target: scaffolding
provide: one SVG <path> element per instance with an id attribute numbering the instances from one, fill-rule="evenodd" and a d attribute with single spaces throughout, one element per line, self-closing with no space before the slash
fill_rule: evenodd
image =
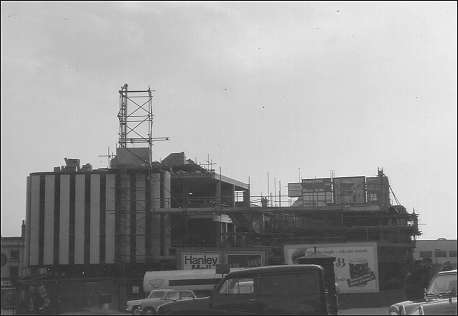
<path id="1" fill-rule="evenodd" d="M 149 167 L 152 162 L 152 150 L 153 142 L 158 141 L 164 141 L 169 140 L 169 137 L 162 137 L 152 138 L 152 131 L 153 122 L 152 101 L 153 98 L 152 93 L 154 90 L 149 89 L 145 90 L 128 90 L 128 86 L 126 82 L 119 91 L 119 110 L 118 114 L 119 124 L 119 148 L 125 148 L 134 147 L 139 144 L 144 146 L 144 144 L 148 144 L 148 159 L 147 163 Z M 136 154 L 131 151 L 134 156 Z M 140 156 L 139 158 L 143 160 Z"/>

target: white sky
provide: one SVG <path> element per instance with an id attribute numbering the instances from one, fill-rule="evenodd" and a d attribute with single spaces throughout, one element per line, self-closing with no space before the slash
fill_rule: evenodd
<path id="1" fill-rule="evenodd" d="M 420 215 L 422 239 L 456 238 L 457 190 L 456 186 L 457 134 L 457 39 L 457 2 L 387 3 L 130 3 L 73 3 L 1 2 L 1 185 L 1 201 L 2 236 L 20 235 L 20 221 L 25 218 L 27 175 L 33 172 L 52 171 L 55 166 L 64 165 L 64 157 L 80 158 L 82 164 L 89 162 L 95 167 L 106 167 L 106 159 L 98 157 L 117 144 L 118 126 L 118 90 L 125 82 L 133 89 L 155 88 L 154 109 L 154 137 L 169 136 L 173 140 L 154 144 L 153 159 L 161 159 L 171 152 L 185 152 L 188 158 L 204 161 L 209 153 L 225 175 L 246 182 L 251 178 L 252 196 L 267 192 L 267 171 L 270 176 L 272 191 L 274 178 L 281 180 L 284 194 L 288 182 L 298 182 L 298 167 L 302 177 L 328 177 L 331 169 L 335 171 L 335 176 L 376 175 L 378 167 L 383 167 L 400 202 L 410 211 L 414 208 Z"/>

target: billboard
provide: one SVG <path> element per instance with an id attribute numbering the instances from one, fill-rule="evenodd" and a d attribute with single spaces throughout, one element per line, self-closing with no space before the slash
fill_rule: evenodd
<path id="1" fill-rule="evenodd" d="M 306 255 L 313 254 L 316 246 L 317 253 L 335 257 L 334 267 L 336 282 L 338 286 L 340 293 L 366 293 L 379 291 L 379 285 L 377 247 L 377 243 L 342 243 L 338 244 L 302 244 L 284 245 L 285 264 L 293 264 L 296 257 Z"/>
<path id="2" fill-rule="evenodd" d="M 263 254 L 228 254 L 227 257 L 227 262 L 230 268 L 251 267 L 255 267 L 262 266 L 263 264 Z"/>
<path id="3" fill-rule="evenodd" d="M 302 187 L 301 183 L 288 183 L 288 197 L 298 197 L 302 196 Z"/>
<path id="4" fill-rule="evenodd" d="M 264 250 L 247 250 L 239 249 L 236 251 L 225 251 L 221 252 L 217 251 L 207 251 L 191 250 L 187 249 L 179 253 L 178 260 L 178 268 L 185 270 L 216 269 L 217 264 L 227 263 L 230 268 L 244 268 L 261 266 L 265 264 L 265 257 L 266 255 Z"/>
<path id="5" fill-rule="evenodd" d="M 329 178 L 317 178 L 313 179 L 303 179 L 302 182 L 302 189 L 304 193 L 309 192 L 331 192 L 332 190 L 332 180 Z"/>
<path id="6" fill-rule="evenodd" d="M 357 177 L 344 177 L 334 178 L 334 198 L 336 204 L 353 204 L 366 203 L 365 190 L 365 176 L 359 176 Z"/>
<path id="7" fill-rule="evenodd" d="M 216 264 L 220 264 L 220 255 L 216 253 L 182 253 L 182 269 L 188 270 L 201 269 L 216 269 Z"/>
<path id="8" fill-rule="evenodd" d="M 390 204 L 390 200 L 389 185 L 388 178 L 384 177 L 366 177 L 367 200 L 368 203 L 376 203 L 384 206 Z"/>
<path id="9" fill-rule="evenodd" d="M 302 179 L 302 200 L 304 206 L 325 206 L 333 203 L 332 184 L 332 178 L 317 178 L 313 179 Z"/>

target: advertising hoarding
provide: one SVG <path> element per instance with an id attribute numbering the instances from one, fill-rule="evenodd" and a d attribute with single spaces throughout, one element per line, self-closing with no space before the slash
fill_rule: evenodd
<path id="1" fill-rule="evenodd" d="M 384 177 L 366 177 L 367 203 L 376 203 L 384 206 L 390 204 L 390 198 L 389 185 L 388 178 Z"/>
<path id="2" fill-rule="evenodd" d="M 334 196 L 336 204 L 353 204 L 366 203 L 365 188 L 365 176 L 360 176 L 358 177 L 344 177 L 334 178 Z"/>
<path id="3" fill-rule="evenodd" d="M 216 253 L 194 253 L 191 252 L 187 253 L 182 253 L 182 268 L 186 270 L 203 269 L 216 269 L 216 264 L 220 264 L 220 255 Z"/>
<path id="4" fill-rule="evenodd" d="M 332 178 L 316 178 L 314 179 L 302 179 L 302 188 L 303 206 L 325 206 L 333 203 L 332 184 Z"/>
<path id="5" fill-rule="evenodd" d="M 314 179 L 303 179 L 302 182 L 302 189 L 304 193 L 307 192 L 332 192 L 332 180 L 329 178 L 316 178 Z"/>
<path id="6" fill-rule="evenodd" d="M 300 197 L 302 194 L 302 187 L 301 183 L 288 183 L 288 197 Z"/>
<path id="7" fill-rule="evenodd" d="M 342 243 L 338 244 L 304 244 L 284 245 L 285 264 L 294 264 L 294 259 L 300 256 L 313 254 L 315 250 L 319 254 L 335 257 L 334 267 L 336 282 L 338 286 L 340 293 L 366 293 L 379 291 L 379 285 L 377 247 L 377 243 Z"/>
<path id="8" fill-rule="evenodd" d="M 260 250 L 252 249 L 254 250 L 243 249 L 220 251 L 212 250 L 206 251 L 195 249 L 184 249 L 180 251 L 178 257 L 177 255 L 179 269 L 187 270 L 216 269 L 216 265 L 221 264 L 228 264 L 230 268 L 242 268 L 255 267 L 265 265 L 265 259 L 266 255 L 265 250 Z"/>
<path id="9" fill-rule="evenodd" d="M 255 267 L 262 266 L 263 264 L 263 255 L 261 254 L 228 254 L 227 257 L 227 262 L 230 268 L 249 267 Z"/>

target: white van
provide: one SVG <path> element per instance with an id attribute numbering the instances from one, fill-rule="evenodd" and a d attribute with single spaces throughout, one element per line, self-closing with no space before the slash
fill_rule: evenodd
<path id="1" fill-rule="evenodd" d="M 214 288 L 215 285 L 222 279 L 223 275 L 221 274 L 216 274 L 216 269 L 200 269 L 196 270 L 180 270 L 158 271 L 147 271 L 144 276 L 143 285 L 143 289 L 145 293 L 150 293 L 151 290 L 162 289 L 193 290 L 197 297 L 204 297 L 209 295 Z M 244 270 L 240 268 L 232 268 L 230 272 Z"/>

